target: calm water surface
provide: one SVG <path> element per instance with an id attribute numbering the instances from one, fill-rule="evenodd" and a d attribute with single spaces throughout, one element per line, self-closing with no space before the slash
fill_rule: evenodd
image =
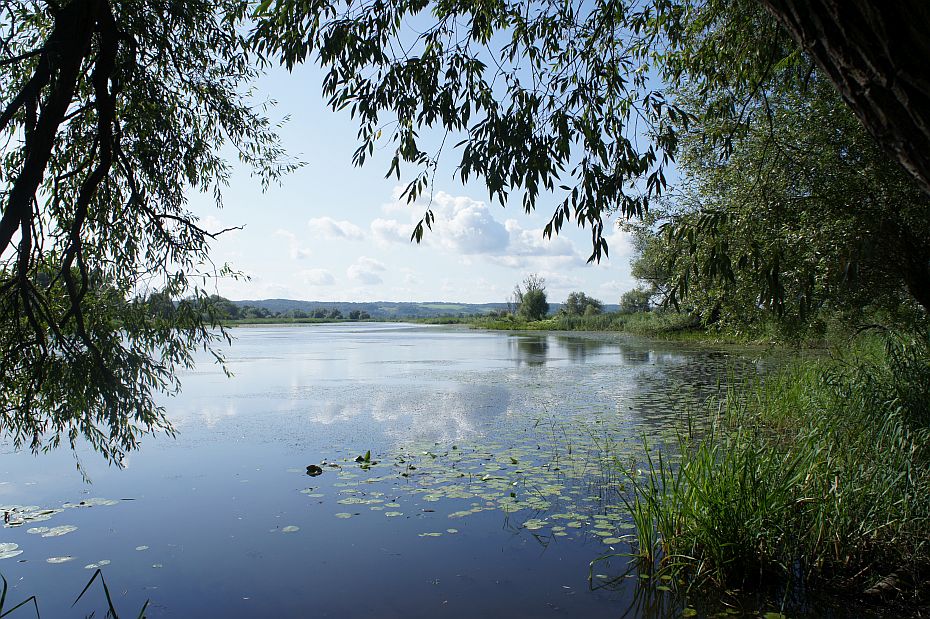
<path id="1" fill-rule="evenodd" d="M 14 603 L 36 593 L 43 616 L 104 615 L 103 594 L 94 587 L 73 611 L 68 608 L 99 564 L 121 613 L 131 617 L 149 599 L 149 616 L 302 617 L 613 617 L 663 614 L 636 604 L 634 579 L 622 578 L 626 563 L 621 555 L 596 563 L 589 582 L 589 563 L 600 556 L 626 553 L 630 529 L 618 490 L 623 477 L 617 468 L 632 465 L 644 437 L 658 446 L 683 427 L 685 414 L 714 392 L 726 371 L 753 371 L 756 361 L 748 355 L 605 335 L 513 334 L 391 324 L 366 323 L 235 328 L 236 342 L 226 353 L 232 380 L 207 357 L 183 377 L 184 393 L 163 403 L 180 436 L 147 438 L 122 471 L 105 466 L 92 452 L 76 455 L 91 483 L 83 482 L 74 455 L 64 450 L 37 458 L 5 447 L 0 458 L 0 503 L 13 515 L 0 540 L 23 553 L 0 560 Z M 322 464 L 325 472 L 316 478 L 305 475 L 307 464 Z M 370 463 L 354 462 L 370 450 Z"/>

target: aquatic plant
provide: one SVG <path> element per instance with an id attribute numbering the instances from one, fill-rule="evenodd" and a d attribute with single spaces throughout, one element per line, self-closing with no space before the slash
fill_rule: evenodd
<path id="1" fill-rule="evenodd" d="M 640 537 L 635 549 L 644 565 L 654 564 L 692 586 L 748 587 L 774 580 L 787 588 L 815 584 L 822 588 L 863 589 L 894 572 L 902 582 L 930 564 L 928 525 L 930 521 L 930 400 L 930 349 L 925 336 L 887 335 L 879 345 L 873 338 L 858 342 L 832 359 L 805 359 L 770 377 L 728 387 L 725 397 L 710 405 L 718 421 L 702 440 L 681 439 L 681 464 L 650 459 L 643 474 L 630 473 L 629 507 Z"/>
<path id="2" fill-rule="evenodd" d="M 120 615 L 116 609 L 111 595 L 101 569 L 98 568 L 72 604 L 72 608 L 79 602 L 95 582 L 99 580 L 107 603 L 107 617 L 114 619 L 119 619 Z M 23 607 L 32 604 L 37 618 L 41 617 L 39 610 L 37 597 L 33 595 L 18 603 L 11 608 L 6 608 L 7 595 L 9 587 L 6 578 L 0 574 L 0 581 L 2 581 L 2 590 L 0 590 L 0 618 L 6 617 Z M 137 619 L 144 619 L 149 603 L 148 599 L 143 605 L 137 615 Z"/>

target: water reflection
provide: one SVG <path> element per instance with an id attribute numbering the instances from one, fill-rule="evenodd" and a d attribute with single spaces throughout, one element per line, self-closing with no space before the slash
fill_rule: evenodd
<path id="1" fill-rule="evenodd" d="M 89 576 L 82 566 L 105 559 L 117 566 L 109 586 L 120 588 L 130 609 L 151 598 L 150 616 L 194 616 L 206 609 L 227 617 L 276 616 L 337 615 L 474 617 L 483 615 L 615 617 L 631 604 L 636 587 L 628 578 L 592 588 L 586 577 L 591 559 L 626 549 L 616 469 L 606 465 L 631 457 L 645 433 L 653 441 L 672 440 L 683 414 L 714 393 L 726 369 L 755 371 L 754 358 L 601 334 L 511 334 L 392 325 L 330 325 L 236 329 L 238 340 L 227 356 L 235 379 L 229 380 L 206 356 L 184 380 L 183 394 L 164 403 L 181 434 L 177 440 L 148 439 L 128 471 L 112 470 L 83 455 L 95 485 L 87 489 L 64 452 L 37 462 L 24 454 L 0 455 L 4 502 L 52 507 L 96 496 L 135 499 L 105 508 L 70 509 L 56 515 L 54 525 L 76 525 L 77 531 L 49 540 L 16 528 L 4 529 L 4 542 L 20 544 L 25 562 L 0 564 L 21 599 L 37 593 L 44 614 L 63 615 Z M 340 464 L 316 478 L 305 477 L 305 466 L 325 460 Z M 367 451 L 380 464 L 368 467 L 354 461 Z M 50 566 L 45 558 L 68 555 L 75 560 Z M 655 615 L 660 609 L 644 605 L 634 614 Z M 617 559 L 605 576 L 623 572 Z"/>
<path id="2" fill-rule="evenodd" d="M 518 366 L 522 365 L 535 366 L 546 364 L 547 356 L 549 350 L 548 337 L 544 335 L 517 335 L 512 337 L 509 341 L 511 348 L 514 361 Z"/>
<path id="3" fill-rule="evenodd" d="M 653 352 L 647 349 L 635 348 L 630 347 L 621 350 L 621 355 L 624 362 L 629 365 L 644 365 L 652 363 L 652 358 Z"/>

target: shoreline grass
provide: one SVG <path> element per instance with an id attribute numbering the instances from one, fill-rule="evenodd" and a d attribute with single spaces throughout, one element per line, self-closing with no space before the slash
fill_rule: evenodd
<path id="1" fill-rule="evenodd" d="M 925 578 L 930 560 L 930 347 L 926 336 L 887 335 L 879 344 L 875 338 L 862 339 L 831 359 L 800 359 L 778 374 L 747 384 L 731 386 L 720 402 L 710 404 L 717 423 L 699 441 L 681 437 L 682 462 L 674 464 L 660 456 L 650 456 L 642 476 L 631 475 L 629 503 L 638 532 L 638 559 L 645 570 L 658 569 L 694 590 L 754 589 L 775 582 L 782 590 L 835 592 L 878 601 L 899 589 L 912 599 L 926 593 Z"/>

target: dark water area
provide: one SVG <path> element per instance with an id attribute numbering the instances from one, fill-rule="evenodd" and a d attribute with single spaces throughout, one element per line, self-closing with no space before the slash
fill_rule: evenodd
<path id="1" fill-rule="evenodd" d="M 231 379 L 207 356 L 183 377 L 183 393 L 163 403 L 179 437 L 148 437 L 121 470 L 107 466 L 94 453 L 60 451 L 36 457 L 4 447 L 0 460 L 0 508 L 13 515 L 0 536 L 0 571 L 9 583 L 8 604 L 36 594 L 43 617 L 104 615 L 104 597 L 96 584 L 73 610 L 70 605 L 99 565 L 122 616 L 135 616 L 147 599 L 150 617 L 222 616 L 227 617 L 577 617 L 663 616 L 680 612 L 675 603 L 655 609 L 638 602 L 636 578 L 625 578 L 631 528 L 621 497 L 624 467 L 636 467 L 644 439 L 656 448 L 671 445 L 688 418 L 727 376 L 751 374 L 766 363 L 751 351 L 724 351 L 603 334 L 514 334 L 407 325 L 365 323 L 240 328 L 226 353 Z M 309 464 L 322 465 L 323 475 L 306 476 Z M 76 469 L 77 457 L 90 483 Z"/>

